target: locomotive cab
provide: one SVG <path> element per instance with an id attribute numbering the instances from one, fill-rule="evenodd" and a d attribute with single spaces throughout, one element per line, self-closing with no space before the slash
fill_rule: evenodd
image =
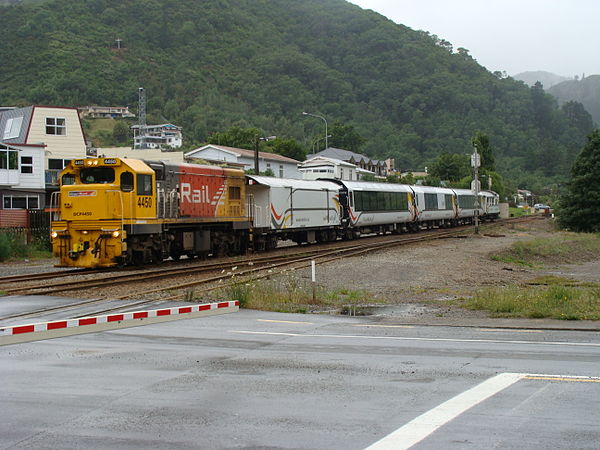
<path id="1" fill-rule="evenodd" d="M 61 184 L 60 191 L 53 199 L 53 206 L 56 212 L 51 228 L 51 236 L 54 255 L 60 258 L 59 266 L 95 267 L 107 267 L 126 262 L 135 256 L 131 249 L 128 254 L 127 233 L 135 226 L 150 226 L 156 219 L 156 196 L 153 170 L 140 160 L 111 158 L 73 159 L 60 175 Z"/>

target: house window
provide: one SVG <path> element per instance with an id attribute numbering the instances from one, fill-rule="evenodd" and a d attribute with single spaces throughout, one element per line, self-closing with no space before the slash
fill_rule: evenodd
<path id="1" fill-rule="evenodd" d="M 340 168 L 340 179 L 343 180 L 344 178 L 344 169 L 342 168 Z"/>
<path id="2" fill-rule="evenodd" d="M 3 136 L 3 139 L 10 139 L 19 137 L 21 127 L 23 119 L 23 117 L 17 117 L 15 118 L 11 118 L 7 119 L 7 120 Z"/>
<path id="3" fill-rule="evenodd" d="M 3 198 L 3 203 L 4 209 L 39 209 L 39 196 L 21 196 L 5 195 Z"/>
<path id="4" fill-rule="evenodd" d="M 283 165 L 280 165 L 279 168 L 279 177 L 282 178 L 284 177 L 284 169 Z"/>
<path id="5" fill-rule="evenodd" d="M 49 159 L 48 162 L 48 168 L 51 170 L 62 170 L 63 168 L 67 166 L 70 161 L 71 160 L 55 159 Z"/>
<path id="6" fill-rule="evenodd" d="M 66 122 L 65 118 L 61 118 L 47 117 L 46 120 L 46 134 L 51 135 L 66 135 Z"/>
<path id="7" fill-rule="evenodd" d="M 21 173 L 26 174 L 32 174 L 33 172 L 33 160 L 32 156 L 22 156 L 21 159 Z"/>
<path id="8" fill-rule="evenodd" d="M 15 150 L 0 150 L 0 169 L 5 169 L 14 170 L 18 169 L 18 152 Z"/>

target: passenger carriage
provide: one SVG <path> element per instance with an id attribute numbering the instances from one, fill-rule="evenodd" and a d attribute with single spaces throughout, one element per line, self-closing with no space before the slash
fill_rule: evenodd
<path id="1" fill-rule="evenodd" d="M 315 181 L 248 175 L 247 202 L 253 224 L 252 232 L 255 249 L 270 249 L 275 247 L 277 240 L 290 239 L 298 243 L 311 242 L 327 242 L 337 239 L 341 221 L 340 186 L 332 181 Z"/>
<path id="2" fill-rule="evenodd" d="M 428 186 L 411 186 L 415 196 L 417 212 L 417 219 L 420 224 L 428 228 L 432 228 L 436 226 L 441 227 L 451 226 L 457 217 L 457 204 L 456 195 L 452 189 Z"/>
<path id="3" fill-rule="evenodd" d="M 343 202 L 347 206 L 344 210 L 343 223 L 346 238 L 354 238 L 362 234 L 392 232 L 398 232 L 410 228 L 417 228 L 418 212 L 415 205 L 413 190 L 408 185 L 352 181 L 337 181 L 343 187 L 340 196 Z"/>

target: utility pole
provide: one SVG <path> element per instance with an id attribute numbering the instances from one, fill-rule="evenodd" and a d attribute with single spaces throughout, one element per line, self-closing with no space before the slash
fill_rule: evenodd
<path id="1" fill-rule="evenodd" d="M 255 143 L 254 161 L 255 169 L 255 175 L 260 175 L 259 168 L 259 148 L 260 136 L 256 134 Z"/>
<path id="2" fill-rule="evenodd" d="M 479 234 L 479 199 L 480 183 L 478 177 L 478 170 L 480 166 L 480 156 L 477 151 L 477 149 L 474 145 L 474 150 L 471 156 L 471 165 L 474 170 L 474 179 L 471 185 L 473 191 L 475 195 L 475 200 L 474 204 L 475 212 L 475 234 Z"/>

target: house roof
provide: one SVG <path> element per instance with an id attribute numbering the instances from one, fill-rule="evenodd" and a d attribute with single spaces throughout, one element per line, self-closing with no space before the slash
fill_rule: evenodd
<path id="1" fill-rule="evenodd" d="M 301 164 L 302 167 L 322 166 L 326 164 L 331 165 L 338 165 L 348 167 L 357 167 L 353 164 L 339 159 L 331 158 L 323 156 L 315 156 L 315 157 L 308 159 Z"/>
<path id="2" fill-rule="evenodd" d="M 255 153 L 253 150 L 237 148 L 213 144 L 209 144 L 184 154 L 187 157 L 194 157 L 194 154 L 207 149 L 214 149 L 223 151 L 232 154 L 249 158 L 254 158 Z M 259 159 L 290 163 L 299 165 L 300 161 L 274 153 L 264 152 L 259 152 Z"/>
<path id="3" fill-rule="evenodd" d="M 32 105 L 27 107 L 1 110 L 0 111 L 0 142 L 25 145 L 27 142 L 33 116 L 36 109 L 56 109 L 73 110 L 77 115 L 77 108 L 57 106 Z M 12 129 L 8 136 L 15 136 L 4 138 L 7 131 L 7 122 L 12 119 L 11 123 Z M 79 127 L 83 138 L 84 135 L 83 128 L 79 118 Z M 38 143 L 28 143 L 37 146 Z M 20 125 L 17 119 L 21 119 Z"/>
<path id="4" fill-rule="evenodd" d="M 27 134 L 33 111 L 33 106 L 12 109 L 0 111 L 0 142 L 16 144 L 18 143 L 22 144 L 26 142 Z M 11 125 L 13 125 L 13 130 L 7 129 L 7 123 L 12 119 Z M 20 125 L 18 122 L 14 122 L 20 118 L 21 120 Z M 15 129 L 14 126 L 18 126 L 18 129 Z"/>
<path id="5" fill-rule="evenodd" d="M 157 128 L 160 129 L 167 129 L 180 130 L 183 128 L 173 124 L 167 123 L 166 124 L 148 125 L 145 126 L 146 130 L 151 129 Z M 138 129 L 140 125 L 134 125 L 130 127 L 133 129 Z"/>
<path id="6" fill-rule="evenodd" d="M 348 150 L 340 149 L 332 147 L 329 147 L 324 150 L 315 154 L 309 156 L 315 157 L 317 156 L 321 156 L 333 158 L 348 162 L 349 161 L 371 163 L 371 164 L 380 165 L 384 164 L 381 160 L 372 159 L 368 156 L 353 152 Z"/>

